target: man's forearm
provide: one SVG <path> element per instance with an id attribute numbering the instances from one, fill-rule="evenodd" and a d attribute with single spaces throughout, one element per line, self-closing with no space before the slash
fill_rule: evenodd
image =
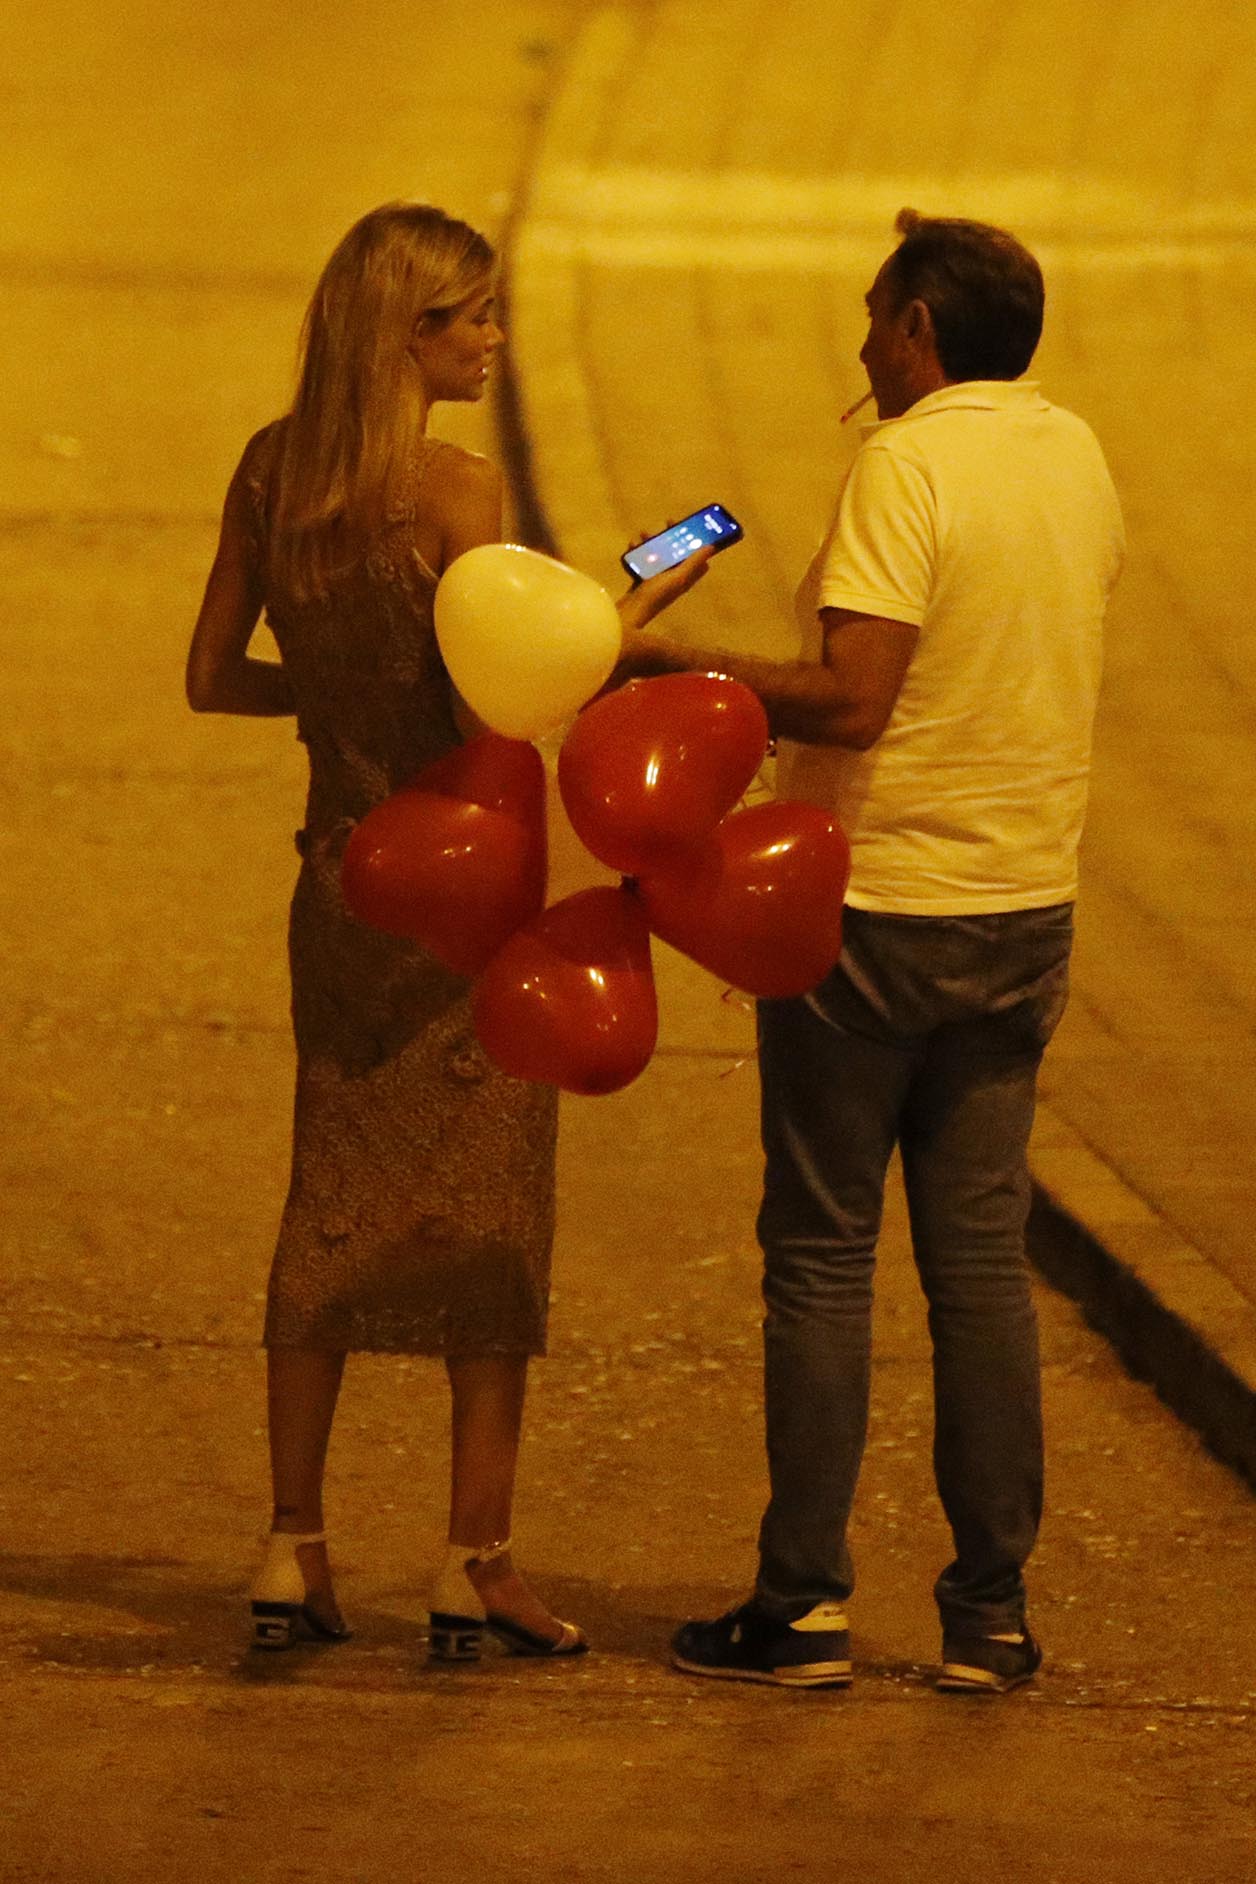
<path id="1" fill-rule="evenodd" d="M 872 744 L 882 727 L 870 727 L 865 704 L 844 688 L 839 675 L 822 662 L 779 662 L 722 650 L 696 649 L 647 632 L 634 638 L 608 684 L 618 686 L 630 679 L 689 672 L 716 672 L 740 682 L 756 693 L 766 709 L 771 735 L 809 744 L 838 746 L 861 750 Z"/>

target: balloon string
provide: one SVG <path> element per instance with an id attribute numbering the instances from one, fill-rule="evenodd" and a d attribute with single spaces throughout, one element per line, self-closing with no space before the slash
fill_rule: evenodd
<path id="1" fill-rule="evenodd" d="M 764 769 L 759 767 L 739 802 L 739 808 L 743 808 L 759 799 L 776 797 L 774 787 L 765 776 Z"/>
<path id="2" fill-rule="evenodd" d="M 744 1012 L 751 1014 L 755 1012 L 754 1004 L 735 988 L 727 985 L 722 992 L 720 998 L 723 1004 L 738 1007 Z M 749 1054 L 744 1054 L 723 1070 L 717 1076 L 722 1079 L 730 1078 L 740 1072 L 753 1056 Z"/>

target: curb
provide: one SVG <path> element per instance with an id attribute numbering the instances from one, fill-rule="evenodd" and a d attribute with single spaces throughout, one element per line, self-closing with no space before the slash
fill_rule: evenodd
<path id="1" fill-rule="evenodd" d="M 1171 1306 L 1130 1263 L 1125 1262 L 1036 1184 L 1026 1234 L 1030 1260 L 1046 1280 L 1079 1304 L 1088 1322 L 1108 1339 L 1132 1375 L 1151 1384 L 1172 1411 L 1197 1431 L 1212 1452 L 1256 1490 L 1256 1383 L 1249 1369 L 1231 1365 L 1185 1305 Z"/>
<path id="2" fill-rule="evenodd" d="M 1054 1097 L 1041 1097 L 1029 1153 L 1034 1190 L 1026 1237 L 1030 1259 L 1046 1280 L 1076 1301 L 1091 1324 L 1108 1338 L 1131 1373 L 1151 1384 L 1169 1407 L 1197 1431 L 1212 1451 L 1256 1490 L 1256 1309 L 1212 1259 L 1192 1245 L 1067 1121 Z"/>

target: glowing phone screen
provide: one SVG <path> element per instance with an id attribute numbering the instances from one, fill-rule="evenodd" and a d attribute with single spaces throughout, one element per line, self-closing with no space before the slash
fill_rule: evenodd
<path id="1" fill-rule="evenodd" d="M 743 535 L 742 525 L 721 505 L 713 504 L 691 515 L 672 527 L 625 553 L 622 559 L 625 567 L 635 576 L 642 580 L 675 566 L 712 543 L 718 549 L 729 546 Z"/>

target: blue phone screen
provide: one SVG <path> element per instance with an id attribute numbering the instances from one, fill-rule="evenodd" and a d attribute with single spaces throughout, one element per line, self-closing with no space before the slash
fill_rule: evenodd
<path id="1" fill-rule="evenodd" d="M 646 579 L 676 565 L 710 544 L 723 548 L 742 537 L 742 529 L 736 519 L 722 505 L 710 505 L 628 552 L 622 561 L 639 579 Z"/>

